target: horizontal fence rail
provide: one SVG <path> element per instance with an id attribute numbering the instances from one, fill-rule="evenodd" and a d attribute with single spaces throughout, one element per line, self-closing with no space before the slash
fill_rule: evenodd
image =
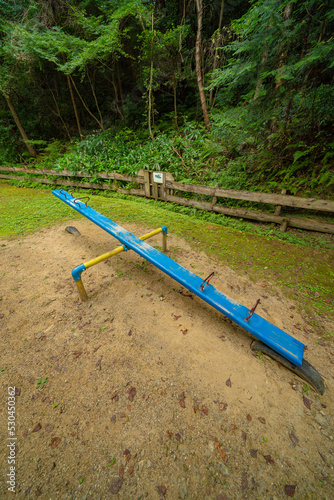
<path id="1" fill-rule="evenodd" d="M 280 214 L 282 208 L 286 207 L 334 213 L 334 201 L 286 195 L 284 190 L 281 194 L 275 194 L 219 188 L 217 184 L 215 187 L 175 182 L 171 174 L 163 172 L 154 172 L 146 170 L 140 170 L 136 176 L 132 176 L 111 172 L 90 173 L 86 172 L 75 172 L 67 170 L 57 171 L 44 169 L 9 167 L 0 166 L 0 172 L 8 172 L 0 175 L 0 179 L 33 181 L 45 184 L 75 187 L 102 190 L 112 190 L 120 193 L 157 199 L 181 205 L 231 216 L 265 222 L 279 224 L 283 232 L 290 227 L 334 234 L 334 223 L 314 219 L 291 216 L 284 216 Z M 252 209 L 228 207 L 218 203 L 222 199 L 234 199 L 277 206 L 274 214 Z M 174 191 L 184 192 L 211 197 L 212 201 L 200 201 L 179 196 L 175 196 Z M 117 185 L 117 181 L 134 183 L 142 187 L 126 189 Z M 97 179 L 114 181 L 112 184 L 82 181 L 79 178 Z M 10 175 L 14 174 L 32 174 L 39 177 L 26 177 L 19 175 Z M 52 175 L 57 179 L 51 179 L 47 177 Z"/>

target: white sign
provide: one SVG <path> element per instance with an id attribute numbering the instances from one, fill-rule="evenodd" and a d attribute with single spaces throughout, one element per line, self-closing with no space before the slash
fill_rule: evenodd
<path id="1" fill-rule="evenodd" d="M 153 181 L 156 183 L 163 183 L 163 173 L 161 172 L 153 172 Z"/>

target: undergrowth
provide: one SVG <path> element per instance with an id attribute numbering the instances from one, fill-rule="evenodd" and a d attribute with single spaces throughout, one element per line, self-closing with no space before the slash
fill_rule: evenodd
<path id="1" fill-rule="evenodd" d="M 291 194 L 328 197 L 332 193 L 334 178 L 332 171 L 334 155 L 334 143 L 329 132 L 320 132 L 314 135 L 314 140 L 310 144 L 301 134 L 289 137 L 289 142 L 285 141 L 282 131 L 264 137 L 255 123 L 246 128 L 242 127 L 237 117 L 237 110 L 222 112 L 215 112 L 209 134 L 200 123 L 184 120 L 183 126 L 177 131 L 171 126 L 167 127 L 163 122 L 160 131 L 158 124 L 155 134 L 155 139 L 151 140 L 146 129 L 140 128 L 135 130 L 125 126 L 91 134 L 82 141 L 74 139 L 69 143 L 54 141 L 48 144 L 39 140 L 39 158 L 24 159 L 24 165 L 57 170 L 86 171 L 91 174 L 102 172 L 115 172 L 134 176 L 142 169 L 170 172 L 176 181 L 209 185 L 232 189 L 275 192 L 285 189 Z M 247 202 L 227 199 L 227 204 L 235 206 L 247 206 Z"/>

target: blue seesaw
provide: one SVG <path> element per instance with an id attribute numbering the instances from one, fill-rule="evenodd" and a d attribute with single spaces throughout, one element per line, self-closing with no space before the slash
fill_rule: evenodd
<path id="1" fill-rule="evenodd" d="M 106 253 L 75 268 L 72 272 L 73 278 L 77 285 L 80 296 L 83 301 L 88 300 L 80 275 L 88 268 L 122 251 L 133 250 L 138 254 L 230 319 L 260 341 L 252 343 L 252 349 L 266 353 L 273 357 L 306 380 L 319 392 L 323 395 L 324 389 L 323 381 L 318 373 L 307 361 L 302 359 L 305 345 L 254 312 L 260 300 L 250 309 L 242 305 L 220 292 L 210 283 L 213 273 L 204 280 L 176 262 L 144 241 L 161 232 L 163 236 L 163 251 L 166 251 L 166 245 L 167 227 L 162 227 L 139 238 L 87 205 L 82 199 L 76 198 L 71 194 L 61 189 L 52 191 L 54 195 L 121 242 L 121 246 L 110 252 Z"/>

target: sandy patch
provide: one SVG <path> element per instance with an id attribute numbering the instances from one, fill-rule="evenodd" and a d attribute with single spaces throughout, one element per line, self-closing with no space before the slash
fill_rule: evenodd
<path id="1" fill-rule="evenodd" d="M 2 396 L 0 430 L 1 442 L 7 442 L 7 408 L 8 386 L 15 386 L 20 394 L 16 395 L 16 498 L 59 498 L 98 499 L 112 498 L 202 498 L 231 499 L 238 498 L 333 497 L 333 346 L 326 341 L 315 342 L 317 336 L 296 309 L 296 304 L 287 300 L 267 282 L 254 284 L 225 266 L 192 249 L 180 238 L 169 236 L 170 257 L 204 278 L 214 270 L 213 286 L 250 308 L 261 297 L 257 312 L 307 345 L 306 359 L 316 367 L 325 380 L 326 392 L 322 397 L 306 387 L 304 382 L 279 364 L 263 356 L 256 357 L 250 350 L 250 336 L 130 250 L 88 270 L 81 276 L 91 300 L 81 304 L 71 276 L 74 267 L 117 246 L 117 241 L 88 221 L 76 221 L 40 231 L 24 238 L 1 241 L 0 289 L 1 369 L 7 367 L 0 376 Z M 0 496 L 6 496 L 7 452 L 2 446 Z M 134 234 L 141 235 L 155 228 L 125 225 Z M 72 224 L 82 233 L 75 238 L 63 230 Z M 48 377 L 43 389 L 36 389 L 38 380 Z M 160 237 L 156 236 L 150 243 L 161 245 Z"/>

